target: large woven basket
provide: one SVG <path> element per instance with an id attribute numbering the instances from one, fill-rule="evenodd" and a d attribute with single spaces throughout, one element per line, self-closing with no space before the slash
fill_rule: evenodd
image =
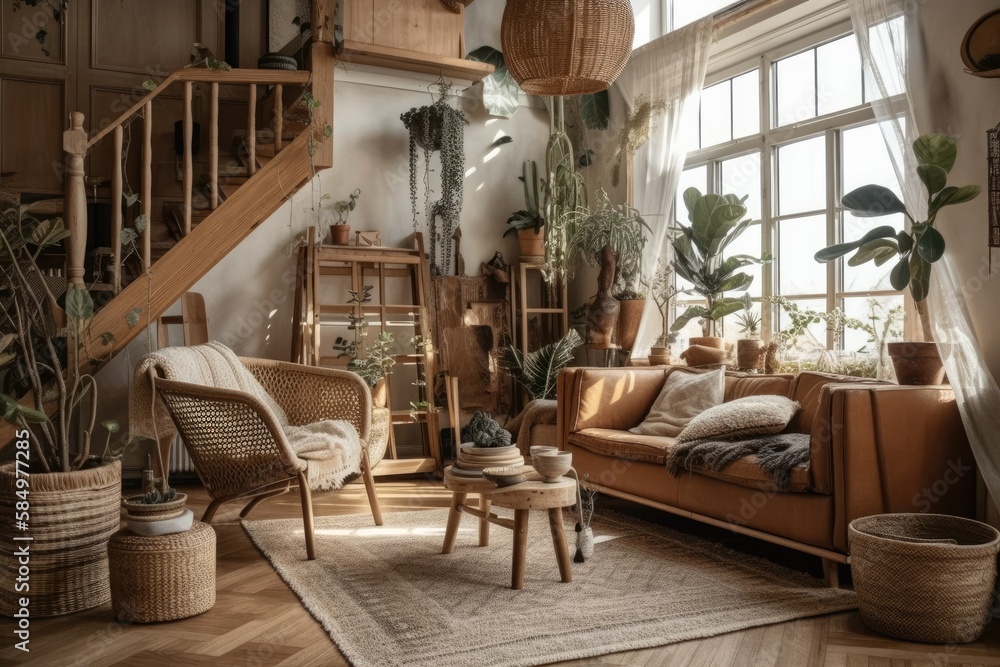
<path id="1" fill-rule="evenodd" d="M 17 611 L 18 598 L 29 597 L 31 617 L 47 617 L 73 613 L 105 604 L 110 598 L 107 541 L 120 526 L 121 472 L 120 460 L 101 467 L 66 473 L 31 474 L 28 496 L 28 530 L 17 530 L 14 519 L 19 502 L 25 502 L 17 496 L 15 468 L 13 463 L 0 465 L 0 562 L 0 615 L 11 616 Z M 29 547 L 28 591 L 16 591 L 15 585 L 20 565 L 12 547 L 25 544 Z M 14 541 L 15 537 L 32 537 L 30 542 Z"/>
<path id="2" fill-rule="evenodd" d="M 190 617 L 211 609 L 216 600 L 216 538 L 214 530 L 205 523 L 195 521 L 187 532 L 158 536 L 140 536 L 124 529 L 113 536 L 108 545 L 111 569 L 111 595 L 114 614 L 120 621 L 144 623 L 166 621 Z"/>
<path id="3" fill-rule="evenodd" d="M 507 0 L 501 27 L 501 40 L 506 66 L 524 91 L 540 95 L 578 95 L 606 90 L 622 72 L 631 54 L 634 34 L 634 16 L 629 0 Z"/>
<path id="4" fill-rule="evenodd" d="M 980 636 L 989 620 L 991 601 L 997 574 L 996 558 L 1000 547 L 1000 532 L 988 525 L 960 517 L 931 514 L 884 514 L 855 519 L 849 526 L 852 573 L 862 619 L 874 630 L 899 639 L 931 643 L 963 643 L 973 641 Z"/>

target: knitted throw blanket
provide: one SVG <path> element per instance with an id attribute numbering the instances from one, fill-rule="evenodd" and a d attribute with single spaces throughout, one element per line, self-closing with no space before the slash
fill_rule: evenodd
<path id="1" fill-rule="evenodd" d="M 290 446 L 297 456 L 305 460 L 324 461 L 322 480 L 310 481 L 311 488 L 339 488 L 345 479 L 360 473 L 361 442 L 356 429 L 347 421 L 331 420 L 300 426 L 291 426 L 285 412 L 229 348 L 216 341 L 205 345 L 167 348 L 144 356 L 136 366 L 133 385 L 129 400 L 130 430 L 132 436 L 161 437 L 175 433 L 176 429 L 163 402 L 155 399 L 150 370 L 167 379 L 245 392 L 260 400 L 283 431 Z"/>
<path id="2" fill-rule="evenodd" d="M 691 471 L 699 467 L 719 472 L 733 462 L 745 456 L 755 455 L 758 464 L 774 481 L 778 488 L 784 489 L 788 486 L 792 469 L 810 461 L 810 438 L 809 434 L 787 433 L 736 440 L 701 439 L 675 445 L 667 455 L 666 464 L 670 473 L 676 477 L 683 471 Z"/>

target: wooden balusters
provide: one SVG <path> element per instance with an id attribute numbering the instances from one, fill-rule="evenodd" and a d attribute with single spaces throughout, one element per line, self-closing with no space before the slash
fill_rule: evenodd
<path id="1" fill-rule="evenodd" d="M 152 142 L 153 108 L 152 99 L 145 104 L 144 112 L 141 181 L 141 214 L 145 216 L 146 224 L 142 234 L 142 261 L 144 270 L 148 270 L 151 265 L 151 235 L 152 189 Z"/>
<path id="2" fill-rule="evenodd" d="M 114 128 L 113 140 L 114 162 L 112 173 L 111 196 L 111 242 L 113 257 L 111 264 L 111 281 L 113 293 L 117 295 L 121 290 L 121 272 L 122 252 L 121 233 L 123 221 L 123 161 L 122 157 L 123 141 L 123 127 L 119 125 Z"/>
<path id="3" fill-rule="evenodd" d="M 248 108 L 247 131 L 247 148 L 249 157 L 248 164 L 248 175 L 251 176 L 255 174 L 256 170 L 256 114 L 257 88 L 256 84 L 252 83 L 248 87 Z"/>
<path id="4" fill-rule="evenodd" d="M 184 104 L 183 137 L 184 144 L 183 155 L 183 188 L 184 192 L 183 215 L 184 235 L 190 234 L 191 229 L 193 192 L 193 156 L 192 151 L 193 129 L 193 114 L 192 107 L 193 85 L 192 81 L 185 81 L 184 86 Z"/>
<path id="5" fill-rule="evenodd" d="M 63 147 L 66 163 L 65 186 L 65 223 L 70 235 L 67 240 L 68 255 L 67 268 L 67 278 L 70 284 L 84 285 L 87 233 L 86 194 L 84 178 L 84 161 L 87 150 L 87 132 L 83 129 L 84 115 L 80 112 L 73 112 L 70 116 L 70 128 L 63 133 Z"/>
<path id="6" fill-rule="evenodd" d="M 275 84 L 273 93 L 274 135 L 274 147 L 275 153 L 280 152 L 283 146 L 283 88 L 282 84 Z"/>
<path id="7" fill-rule="evenodd" d="M 214 81 L 211 85 L 210 115 L 209 130 L 210 135 L 209 142 L 209 177 L 210 199 L 210 209 L 215 210 L 218 206 L 219 136 L 219 83 Z"/>

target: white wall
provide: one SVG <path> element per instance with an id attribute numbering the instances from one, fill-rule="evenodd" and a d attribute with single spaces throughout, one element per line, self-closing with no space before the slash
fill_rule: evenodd
<path id="1" fill-rule="evenodd" d="M 319 219 L 314 206 L 326 192 L 335 200 L 345 198 L 356 187 L 363 191 L 358 205 L 349 222 L 354 230 L 379 230 L 385 245 L 402 245 L 412 232 L 409 191 L 407 134 L 398 116 L 410 108 L 432 103 L 428 89 L 436 78 L 366 69 L 345 65 L 338 69 L 334 92 L 334 168 L 322 172 L 278 210 L 193 288 L 205 296 L 210 336 L 225 343 L 241 355 L 289 359 L 296 259 L 283 251 L 293 238 Z M 466 164 L 465 201 L 462 217 L 462 249 L 468 275 L 478 274 L 481 262 L 489 260 L 498 249 L 510 263 L 518 258 L 514 237 L 502 238 L 508 215 L 523 206 L 523 191 L 519 179 L 523 159 L 543 161 L 548 134 L 547 114 L 537 100 L 522 96 L 522 106 L 512 119 L 495 119 L 484 114 L 476 89 L 453 101 L 464 110 L 471 123 L 465 129 Z M 102 389 L 100 420 L 112 418 L 127 422 L 127 396 L 132 367 L 146 350 L 146 336 L 142 336 L 97 376 Z M 487 43 L 500 48 L 499 28 L 503 2 L 480 2 L 468 7 L 466 41 L 470 50 Z M 503 133 L 515 140 L 496 148 L 490 146 Z"/>
<path id="2" fill-rule="evenodd" d="M 941 132 L 954 136 L 958 143 L 959 157 L 949 182 L 956 185 L 980 184 L 985 193 L 972 203 L 945 209 L 938 218 L 940 227 L 947 240 L 947 251 L 957 268 L 975 327 L 989 367 L 995 377 L 1000 377 L 1000 310 L 996 305 L 1000 299 L 1000 280 L 991 280 L 989 249 L 987 245 L 988 204 L 985 192 L 987 184 L 986 132 L 1000 122 L 1000 80 L 978 78 L 965 73 L 959 50 L 966 31 L 977 18 L 997 8 L 997 3 L 990 0 L 965 0 L 961 2 L 946 0 L 926 0 L 920 6 L 926 53 L 924 80 L 926 85 L 917 93 L 924 103 L 918 105 L 918 122 L 922 132 Z M 994 250 L 993 275 L 1000 271 L 1000 251 Z"/>

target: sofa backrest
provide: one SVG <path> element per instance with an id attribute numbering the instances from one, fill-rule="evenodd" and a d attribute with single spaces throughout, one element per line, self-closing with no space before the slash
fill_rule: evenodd
<path id="1" fill-rule="evenodd" d="M 750 375 L 734 373 L 727 373 L 725 384 L 725 401 L 730 401 L 751 396 L 769 395 L 790 396 L 795 375 L 789 374 L 759 375 Z"/>
<path id="2" fill-rule="evenodd" d="M 873 379 L 837 375 L 817 372 L 805 371 L 796 375 L 791 389 L 790 398 L 800 403 L 801 408 L 787 428 L 786 432 L 812 434 L 814 422 L 821 405 L 821 396 L 823 387 L 832 384 L 887 384 Z"/>

